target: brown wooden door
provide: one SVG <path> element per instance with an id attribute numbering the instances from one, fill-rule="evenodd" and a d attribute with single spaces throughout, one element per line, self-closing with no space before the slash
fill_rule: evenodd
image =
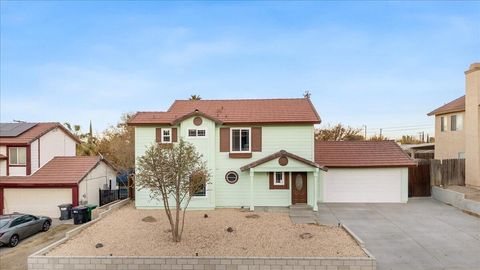
<path id="1" fill-rule="evenodd" d="M 307 203 L 307 173 L 303 172 L 292 172 L 291 186 L 292 192 L 292 204 L 301 203 Z"/>

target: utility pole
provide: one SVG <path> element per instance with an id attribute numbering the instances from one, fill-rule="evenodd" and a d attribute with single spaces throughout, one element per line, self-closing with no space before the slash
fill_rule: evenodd
<path id="1" fill-rule="evenodd" d="M 380 128 L 380 139 L 382 136 L 382 128 Z"/>
<path id="2" fill-rule="evenodd" d="M 364 125 L 364 140 L 367 140 L 367 125 Z"/>

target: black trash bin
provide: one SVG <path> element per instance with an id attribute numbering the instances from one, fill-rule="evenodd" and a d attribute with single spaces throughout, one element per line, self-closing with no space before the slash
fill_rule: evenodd
<path id="1" fill-rule="evenodd" d="M 87 213 L 88 208 L 84 206 L 78 206 L 72 208 L 72 212 L 74 223 L 75 224 L 82 224 L 88 222 L 88 211 Z"/>
<path id="2" fill-rule="evenodd" d="M 58 206 L 60 210 L 60 220 L 67 220 L 72 218 L 71 211 L 73 205 L 71 204 L 60 204 L 62 205 L 58 205 Z"/>

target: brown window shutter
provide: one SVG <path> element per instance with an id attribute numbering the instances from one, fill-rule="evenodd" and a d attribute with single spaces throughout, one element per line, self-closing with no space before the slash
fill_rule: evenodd
<path id="1" fill-rule="evenodd" d="M 262 150 L 262 128 L 260 127 L 252 127 L 251 129 L 252 135 L 251 133 L 252 141 L 252 146 L 251 150 L 254 152 L 261 152 Z"/>
<path id="2" fill-rule="evenodd" d="M 177 142 L 177 128 L 173 128 L 171 129 L 172 131 L 172 142 Z"/>
<path id="3" fill-rule="evenodd" d="M 229 152 L 230 150 L 230 128 L 220 128 L 220 152 Z"/>
<path id="4" fill-rule="evenodd" d="M 273 172 L 269 172 L 268 175 L 269 173 L 269 187 L 270 189 L 274 189 L 274 181 L 273 176 L 274 178 Z"/>
<path id="5" fill-rule="evenodd" d="M 157 143 L 161 143 L 161 137 L 162 131 L 161 133 L 161 128 L 156 128 L 156 141 Z"/>

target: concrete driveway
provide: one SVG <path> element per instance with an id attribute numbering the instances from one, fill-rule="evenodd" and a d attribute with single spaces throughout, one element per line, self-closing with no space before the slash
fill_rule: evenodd
<path id="1" fill-rule="evenodd" d="M 318 215 L 318 219 L 327 223 L 334 223 L 338 221 L 345 224 L 365 242 L 367 248 L 377 260 L 377 266 L 379 270 L 395 269 L 480 269 L 480 218 L 468 215 L 457 209 L 430 198 L 421 199 L 413 198 L 406 204 L 320 204 Z"/>

